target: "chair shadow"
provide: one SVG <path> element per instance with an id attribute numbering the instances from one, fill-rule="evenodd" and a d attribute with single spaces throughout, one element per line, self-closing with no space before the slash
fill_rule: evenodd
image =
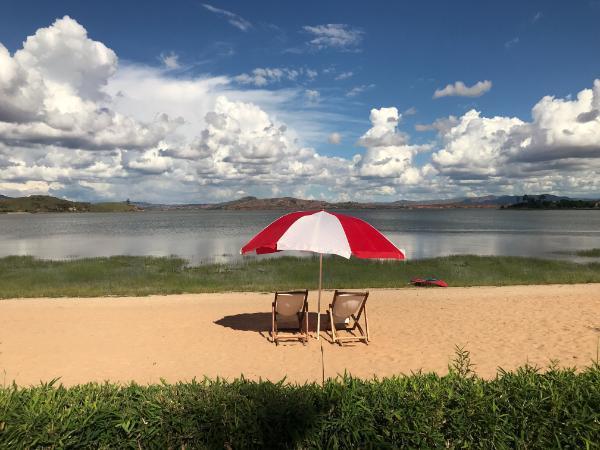
<path id="1" fill-rule="evenodd" d="M 318 313 L 309 313 L 309 331 L 313 332 L 317 332 Z M 329 322 L 329 318 L 327 313 L 320 313 L 320 327 L 321 331 L 330 330 Z"/>
<path id="2" fill-rule="evenodd" d="M 242 331 L 270 332 L 271 328 L 271 313 L 242 313 L 233 315 L 226 316 L 214 322 L 215 324 L 235 330 Z"/>
<path id="3" fill-rule="evenodd" d="M 243 313 L 226 316 L 215 321 L 215 324 L 238 331 L 250 331 L 257 332 L 266 339 L 270 341 L 271 339 L 270 335 L 272 322 L 272 317 L 271 313 L 263 312 L 255 313 Z M 308 332 L 317 332 L 318 313 L 308 312 Z M 323 332 L 330 329 L 328 315 L 325 313 L 321 313 L 321 335 L 329 340 L 329 336 Z"/>

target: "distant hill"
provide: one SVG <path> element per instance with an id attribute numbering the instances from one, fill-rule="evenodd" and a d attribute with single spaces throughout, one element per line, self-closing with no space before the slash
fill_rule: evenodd
<path id="1" fill-rule="evenodd" d="M 509 209 L 600 209 L 600 200 L 580 199 L 573 199 L 566 197 L 561 197 L 549 195 L 526 195 L 522 197 L 519 197 L 519 201 L 503 207 Z"/>
<path id="2" fill-rule="evenodd" d="M 90 212 L 131 212 L 144 210 L 133 204 L 125 202 L 101 202 L 99 203 L 90 203 Z"/>
<path id="3" fill-rule="evenodd" d="M 306 200 L 289 197 L 262 199 L 250 196 L 236 200 L 207 206 L 207 209 L 234 210 L 259 210 L 272 209 L 291 210 L 295 209 L 302 210 L 319 209 L 333 205 L 325 201 Z"/>
<path id="4" fill-rule="evenodd" d="M 75 202 L 50 196 L 42 195 L 33 195 L 28 197 L 24 197 L 12 198 L 4 197 L 0 199 L 0 213 L 17 212 L 39 213 L 40 212 L 113 212 L 132 211 L 139 210 L 136 206 L 125 203 L 111 202 L 99 203 Z"/>
<path id="5" fill-rule="evenodd" d="M 331 210 L 376 209 L 437 209 L 478 208 L 547 209 L 600 208 L 599 200 L 572 199 L 568 197 L 542 194 L 540 195 L 510 196 L 485 196 L 417 201 L 401 200 L 390 202 L 329 202 L 321 200 L 309 200 L 290 197 L 267 198 L 261 199 L 251 196 L 221 203 L 175 204 L 154 204 L 142 202 L 105 202 L 101 203 L 75 202 L 50 196 L 33 196 L 16 198 L 0 197 L 0 212 L 123 212 L 147 210 L 240 210 L 280 210 L 284 211 L 329 209 Z"/>
<path id="6" fill-rule="evenodd" d="M 498 208 L 516 204 L 522 201 L 523 196 L 500 196 L 489 195 L 477 197 L 466 197 L 446 199 L 436 199 L 419 201 L 399 200 L 392 202 L 329 202 L 321 200 L 308 200 L 289 197 L 267 198 L 260 199 L 253 196 L 244 197 L 236 200 L 219 203 L 207 204 L 209 203 L 167 205 L 159 205 L 144 203 L 134 203 L 144 209 L 169 210 L 285 210 L 338 209 L 342 210 L 363 209 L 442 209 L 465 208 Z M 569 200 L 569 197 L 561 197 L 545 194 L 527 196 L 531 198 L 543 197 L 554 200 Z"/>
<path id="7" fill-rule="evenodd" d="M 0 194 L 0 199 L 6 199 L 10 198 L 10 197 L 3 195 Z"/>

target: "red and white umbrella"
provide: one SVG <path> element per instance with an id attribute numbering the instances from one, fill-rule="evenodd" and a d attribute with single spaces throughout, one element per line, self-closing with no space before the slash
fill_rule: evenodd
<path id="1" fill-rule="evenodd" d="M 287 250 L 316 252 L 320 254 L 320 268 L 319 281 L 317 338 L 320 339 L 320 307 L 322 280 L 322 254 L 334 254 L 347 258 L 353 255 L 359 258 L 394 259 L 405 259 L 405 252 L 398 248 L 376 229 L 365 221 L 348 215 L 324 211 L 301 211 L 287 214 L 279 218 L 264 229 L 248 242 L 241 250 L 242 255 L 249 253 L 264 254 Z"/>

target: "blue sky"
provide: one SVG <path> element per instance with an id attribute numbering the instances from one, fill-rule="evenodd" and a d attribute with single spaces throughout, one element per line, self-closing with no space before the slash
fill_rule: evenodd
<path id="1" fill-rule="evenodd" d="M 222 92 L 230 102 L 250 103 L 266 113 L 274 125 L 285 124 L 289 146 L 309 147 L 318 155 L 343 159 L 308 166 L 336 177 L 352 178 L 354 188 L 304 176 L 303 189 L 292 189 L 249 169 L 261 161 L 273 171 L 282 158 L 301 159 L 291 150 L 278 155 L 254 154 L 240 145 L 255 146 L 245 138 L 231 152 L 246 155 L 219 177 L 206 175 L 206 169 L 181 168 L 183 150 L 169 149 L 182 139 L 167 135 L 143 148 L 121 142 L 100 150 L 126 152 L 119 156 L 122 171 L 111 181 L 95 180 L 87 173 L 41 177 L 39 164 L 56 164 L 57 158 L 41 163 L 40 137 L 33 139 L 4 128 L 4 145 L 21 146 L 25 165 L 37 164 L 37 169 L 0 177 L 0 191 L 27 193 L 38 190 L 80 198 L 114 198 L 146 194 L 148 190 L 136 191 L 136 177 L 142 177 L 151 185 L 159 178 L 169 196 L 208 200 L 241 194 L 319 196 L 333 199 L 351 197 L 388 199 L 509 193 L 531 189 L 585 196 L 600 194 L 597 184 L 587 182 L 598 174 L 599 149 L 589 148 L 600 127 L 600 119 L 578 122 L 578 115 L 595 112 L 595 97 L 576 103 L 577 94 L 585 89 L 595 93 L 594 80 L 600 77 L 600 1 L 456 2 L 439 1 L 411 2 L 337 2 L 225 1 L 205 3 L 196 1 L 98 2 L 64 1 L 26 3 L 7 0 L 0 16 L 0 40 L 12 57 L 23 47 L 23 41 L 40 29 L 51 27 L 55 20 L 68 16 L 87 31 L 87 39 L 99 42 L 116 54 L 119 67 L 100 82 L 102 91 L 125 98 L 112 86 L 131 87 L 132 79 L 126 79 L 127 70 L 144 70 L 164 83 L 226 78 Z M 568 141 L 548 137 L 548 121 L 532 119 L 532 108 L 546 96 L 573 102 L 571 106 L 560 103 L 562 122 L 553 125 Z M 143 107 L 116 100 L 97 105 L 145 123 L 149 107 L 154 115 L 162 113 L 160 100 Z M 494 171 L 476 168 L 480 141 L 500 132 L 523 140 L 512 151 L 505 140 L 481 154 Z M 153 161 L 152 169 L 128 166 L 138 152 L 151 152 L 137 162 L 152 159 L 151 149 L 157 158 L 174 157 L 177 161 Z M 396 107 L 397 114 L 386 109 L 383 120 L 395 125 L 377 131 L 370 110 Z M 206 123 L 192 127 L 192 116 L 181 114 L 189 126 L 184 136 L 201 136 Z M 467 90 L 448 89 L 453 95 L 434 97 L 434 93 L 460 81 Z M 532 143 L 531 155 L 513 155 L 530 136 Z M 514 161 L 526 160 L 532 167 L 508 169 Z M 43 140 L 60 154 L 62 141 Z M 545 112 L 549 118 L 557 102 L 541 105 Z M 426 125 L 453 118 L 443 129 Z M 201 107 L 203 117 L 211 110 L 214 98 Z M 164 196 L 151 194 L 144 199 L 162 201 Z M 472 110 L 480 112 L 480 119 L 464 115 Z M 68 145 L 73 150 L 86 153 L 91 149 Z M 56 51 L 56 58 L 69 58 L 69 53 Z M 468 130 L 477 126 L 482 130 L 470 136 Z M 221 114 L 232 109 L 221 102 Z M 229 163 L 233 157 L 229 153 L 222 160 Z M 42 78 L 47 67 L 38 65 Z M 206 176 L 194 185 L 192 178 Z M 486 87 L 468 91 L 479 83 Z M 449 128 L 462 125 L 460 133 Z M 111 155 L 101 155 L 106 164 Z M 176 104 L 168 115 L 176 114 Z"/>

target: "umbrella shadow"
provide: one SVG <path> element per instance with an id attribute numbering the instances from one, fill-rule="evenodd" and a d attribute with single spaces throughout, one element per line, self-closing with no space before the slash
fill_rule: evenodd
<path id="1" fill-rule="evenodd" d="M 225 316 L 215 321 L 215 324 L 238 331 L 251 331 L 259 333 L 263 337 L 270 341 L 270 335 L 272 323 L 272 317 L 271 313 L 263 312 L 255 313 L 243 313 Z M 318 313 L 308 312 L 308 332 L 316 332 Z M 321 331 L 329 330 L 329 320 L 327 314 L 321 312 Z"/>

